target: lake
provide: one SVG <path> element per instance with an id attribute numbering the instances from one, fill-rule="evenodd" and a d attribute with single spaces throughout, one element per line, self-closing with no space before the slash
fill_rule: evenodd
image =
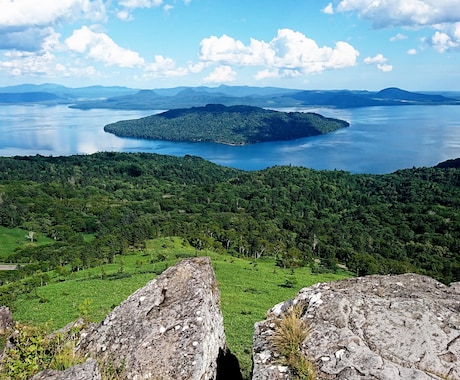
<path id="1" fill-rule="evenodd" d="M 421 106 L 373 107 L 350 109 L 323 109 L 291 108 L 284 111 L 311 111 L 327 116 L 346 120 L 352 125 L 331 134 L 288 141 L 263 143 L 244 146 L 232 146 L 210 143 L 186 143 L 120 138 L 102 131 L 105 124 L 121 120 L 143 117 L 161 111 L 81 110 L 68 108 L 64 106 L 18 105 L 1 105 L 0 110 L 0 156 L 31 155 L 57 156 L 79 154 L 90 154 L 101 151 L 136 152 L 146 152 L 178 156 L 195 155 L 218 164 L 246 170 L 256 170 L 276 165 L 294 165 L 318 169 L 343 170 L 355 173 L 383 174 L 405 168 L 431 166 L 445 160 L 460 157 L 460 106 Z"/>

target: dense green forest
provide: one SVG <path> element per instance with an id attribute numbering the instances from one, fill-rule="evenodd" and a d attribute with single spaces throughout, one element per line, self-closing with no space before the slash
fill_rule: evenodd
<path id="1" fill-rule="evenodd" d="M 187 109 L 176 109 L 135 120 L 125 120 L 104 126 L 104 130 L 122 137 L 129 137 L 164 140 L 181 141 L 202 141 L 238 145 L 269 141 L 288 140 L 328 133 L 349 125 L 346 121 L 324 117 L 314 113 L 292 112 L 281 112 L 249 106 L 234 106 L 228 107 L 218 104 L 209 104 L 204 107 L 194 107 Z"/>
<path id="2" fill-rule="evenodd" d="M 20 270 L 0 272 L 0 304 L 12 305 L 19 289 L 14 282 L 21 278 L 29 278 L 31 288 L 44 280 L 43 275 L 46 271 L 69 267 L 74 271 L 109 263 L 132 248 L 142 250 L 147 239 L 164 236 L 180 236 L 198 250 L 206 249 L 254 259 L 273 257 L 279 267 L 294 268 L 310 265 L 314 271 L 335 271 L 338 265 L 344 265 L 357 275 L 415 272 L 429 275 L 446 283 L 460 280 L 460 168 L 415 168 L 384 175 L 355 175 L 341 171 L 317 171 L 299 167 L 281 166 L 253 172 L 247 172 L 215 165 L 197 157 L 173 157 L 142 153 L 100 153 L 86 156 L 52 157 L 35 156 L 29 157 L 0 158 L 0 225 L 8 228 L 19 227 L 31 232 L 28 236 L 30 240 L 47 236 L 52 243 L 38 246 L 23 245 L 11 255 L 2 258 L 4 262 L 20 263 Z"/>

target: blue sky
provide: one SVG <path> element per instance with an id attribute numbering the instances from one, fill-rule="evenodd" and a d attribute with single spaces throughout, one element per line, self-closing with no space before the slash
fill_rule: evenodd
<path id="1" fill-rule="evenodd" d="M 306 89 L 342 89 L 375 90 L 395 86 L 409 90 L 460 90 L 460 0 L 154 0 L 0 0 L 0 86 L 28 83 L 58 83 L 73 87 L 96 85 L 118 85 L 139 88 L 159 88 L 185 86 L 251 85 Z"/>

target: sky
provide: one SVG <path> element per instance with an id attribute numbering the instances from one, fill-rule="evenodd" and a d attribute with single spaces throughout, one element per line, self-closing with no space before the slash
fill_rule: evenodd
<path id="1" fill-rule="evenodd" d="M 300 89 L 336 89 L 377 90 L 393 86 L 412 91 L 460 91 L 460 0 L 164 0 L 0 0 L 0 87 L 25 83 L 55 83 L 73 87 L 97 85 L 113 85 L 147 89 L 192 86 L 242 85 L 263 87 L 270 86 Z"/>

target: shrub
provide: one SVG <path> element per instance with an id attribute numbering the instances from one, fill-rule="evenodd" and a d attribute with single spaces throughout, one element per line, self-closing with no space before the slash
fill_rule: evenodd
<path id="1" fill-rule="evenodd" d="M 271 338 L 272 347 L 278 352 L 281 358 L 281 364 L 287 366 L 290 370 L 294 379 L 315 379 L 315 368 L 313 363 L 305 357 L 301 350 L 301 345 L 310 332 L 310 328 L 307 324 L 301 317 L 304 308 L 300 304 L 296 304 L 289 309 L 282 317 L 275 322 L 275 330 Z"/>
<path id="2" fill-rule="evenodd" d="M 38 327 L 16 324 L 14 332 L 9 339 L 10 347 L 6 349 L 5 356 L 0 373 L 1 379 L 14 380 L 28 379 L 37 373 L 49 368 L 61 370 L 83 361 L 74 355 L 74 341 L 68 339 L 69 337 L 62 334 L 56 334 L 52 336 L 47 336 L 44 329 Z"/>

